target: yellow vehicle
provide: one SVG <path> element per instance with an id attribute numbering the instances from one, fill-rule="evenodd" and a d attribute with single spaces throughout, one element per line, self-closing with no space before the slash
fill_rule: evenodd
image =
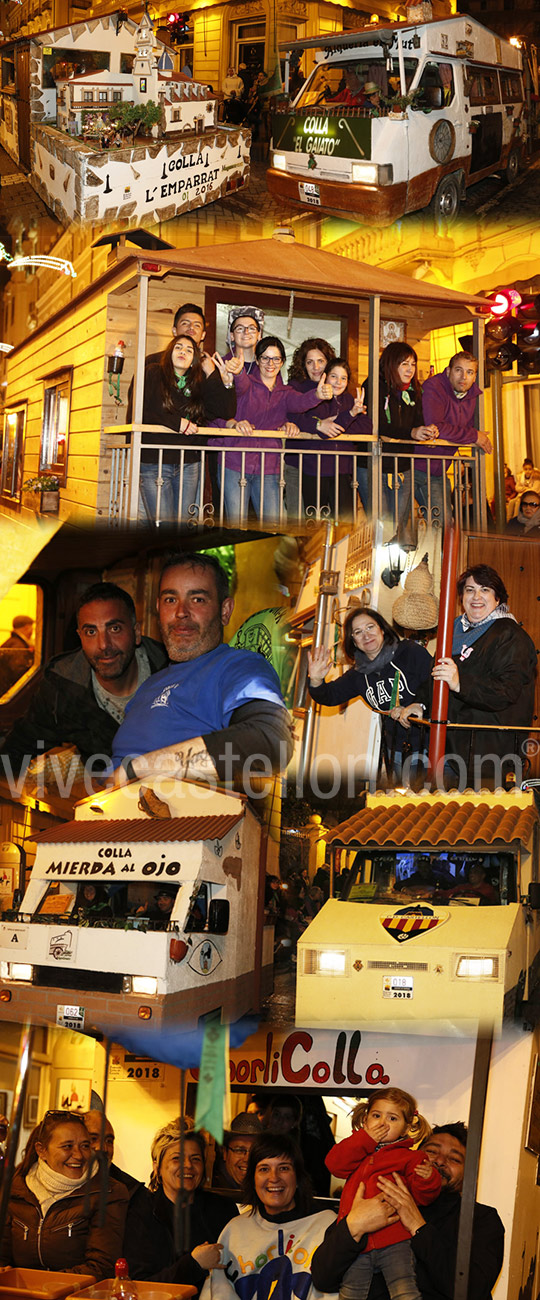
<path id="1" fill-rule="evenodd" d="M 538 878 L 538 816 L 532 792 L 468 791 L 464 793 L 367 795 L 364 806 L 326 836 L 343 881 L 340 897 L 329 898 L 298 942 L 296 1024 L 303 1026 L 377 1027 L 392 1032 L 472 1031 L 480 1022 L 500 1027 L 503 1021 L 525 1017 L 540 975 L 540 884 Z"/>

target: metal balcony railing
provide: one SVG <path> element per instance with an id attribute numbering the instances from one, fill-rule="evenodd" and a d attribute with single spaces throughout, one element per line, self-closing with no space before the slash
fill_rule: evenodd
<path id="1" fill-rule="evenodd" d="M 109 479 L 108 521 L 114 526 L 145 521 L 158 526 L 174 523 L 184 526 L 227 525 L 245 527 L 257 520 L 260 527 L 282 527 L 292 521 L 306 524 L 328 520 L 355 525 L 365 518 L 390 518 L 397 531 L 415 512 L 441 529 L 456 510 L 464 527 L 484 528 L 487 523 L 484 458 L 477 447 L 456 448 L 440 441 L 436 444 L 440 454 L 430 460 L 428 454 L 435 444 L 412 443 L 405 454 L 392 440 L 343 435 L 338 442 L 301 433 L 298 440 L 285 438 L 277 431 L 255 431 L 246 447 L 208 447 L 208 439 L 238 438 L 238 431 L 202 427 L 186 446 L 176 448 L 169 446 L 170 429 L 140 425 L 105 428 Z M 149 519 L 140 494 L 141 464 L 148 482 L 150 461 L 156 470 L 150 474 L 155 506 Z M 236 499 L 233 511 L 227 500 L 224 469 L 230 467 L 230 454 L 235 454 Z M 167 480 L 171 479 L 171 456 L 174 461 L 175 497 L 177 504 L 171 516 L 164 507 Z M 198 484 L 189 500 L 181 490 L 187 470 L 198 464 Z M 249 475 L 250 460 L 254 452 L 260 456 L 258 473 Z M 267 445 L 278 438 L 281 446 Z M 310 447 L 294 445 L 299 440 Z"/>

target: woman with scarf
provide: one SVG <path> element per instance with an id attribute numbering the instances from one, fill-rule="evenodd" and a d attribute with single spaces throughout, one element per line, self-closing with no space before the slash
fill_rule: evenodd
<path id="1" fill-rule="evenodd" d="M 400 639 L 380 613 L 368 607 L 349 609 L 343 625 L 343 650 L 352 667 L 344 674 L 327 683 L 324 679 L 332 663 L 332 655 L 322 647 L 313 648 L 308 657 L 309 680 L 308 685 L 312 698 L 323 705 L 335 706 L 360 697 L 370 706 L 382 714 L 382 728 L 390 766 L 394 767 L 396 776 L 400 773 L 402 748 L 406 738 L 406 732 L 399 722 L 388 716 L 396 706 L 404 706 L 416 699 L 419 686 L 425 679 L 432 661 L 427 651 L 415 641 Z"/>
<path id="2" fill-rule="evenodd" d="M 540 494 L 532 489 L 527 489 L 521 496 L 518 513 L 507 523 L 507 532 L 522 537 L 538 539 L 540 535 Z"/>
<path id="3" fill-rule="evenodd" d="M 409 515 L 411 500 L 411 483 L 410 454 L 414 449 L 409 443 L 430 441 L 439 437 L 436 425 L 424 425 L 421 389 L 417 372 L 418 360 L 416 352 L 404 342 L 392 342 L 385 347 L 380 358 L 379 389 L 379 438 L 406 441 L 405 445 L 395 447 L 392 457 L 382 456 L 383 482 L 387 475 L 391 475 L 393 485 L 384 487 L 388 510 L 391 514 L 396 513 L 396 523 L 405 521 Z M 369 394 L 370 382 L 368 377 L 364 385 L 364 399 L 369 411 Z M 396 497 L 396 476 L 398 480 L 397 512 L 393 511 Z M 398 459 L 396 454 L 400 451 L 407 454 L 407 458 Z"/>
<path id="4" fill-rule="evenodd" d="M 124 1185 L 109 1177 L 104 1222 L 101 1221 L 100 1204 L 101 1180 L 96 1160 L 88 1182 L 88 1166 L 94 1159 L 90 1138 L 80 1114 L 50 1110 L 31 1135 L 24 1159 L 14 1177 L 10 1194 L 5 1228 L 0 1248 L 0 1264 L 24 1268 L 86 1274 L 97 1280 L 113 1276 L 116 1259 L 121 1255 L 124 1223 L 128 1202 L 128 1191 Z"/>
<path id="5" fill-rule="evenodd" d="M 432 679 L 446 682 L 449 688 L 448 723 L 461 723 L 464 729 L 447 731 L 446 766 L 450 779 L 478 787 L 489 783 L 500 787 L 509 773 L 517 773 L 515 756 L 523 752 L 526 731 L 513 731 L 512 727 L 527 728 L 533 723 L 535 697 L 536 651 L 531 639 L 508 609 L 508 594 L 501 578 L 490 566 L 479 564 L 469 568 L 458 577 L 457 588 L 463 611 L 454 624 L 452 655 L 438 660 L 432 670 Z M 421 716 L 431 697 L 429 678 L 417 692 L 417 702 L 401 708 L 394 715 L 402 726 L 409 727 L 411 718 Z"/>

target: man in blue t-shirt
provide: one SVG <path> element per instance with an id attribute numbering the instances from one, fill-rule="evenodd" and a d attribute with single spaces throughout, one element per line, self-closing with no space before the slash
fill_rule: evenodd
<path id="1" fill-rule="evenodd" d="M 170 557 L 162 571 L 157 606 L 162 638 L 169 656 L 170 665 L 138 690 L 116 735 L 113 752 L 113 765 L 121 768 L 120 779 L 146 778 L 158 774 L 229 782 L 259 771 L 266 773 L 284 770 L 292 755 L 291 721 L 283 702 L 277 674 L 265 658 L 252 652 L 233 649 L 223 643 L 223 629 L 230 620 L 234 603 L 229 593 L 227 576 L 216 558 L 199 553 L 178 553 Z"/>

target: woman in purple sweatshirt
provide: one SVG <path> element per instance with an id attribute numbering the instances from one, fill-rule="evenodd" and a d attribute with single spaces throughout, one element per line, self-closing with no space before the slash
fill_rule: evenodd
<path id="1" fill-rule="evenodd" d="M 353 520 L 356 490 L 351 484 L 357 480 L 363 507 L 367 511 L 368 501 L 366 460 L 353 462 L 353 455 L 340 455 L 337 459 L 333 456 L 305 455 L 304 460 L 303 495 L 306 507 L 328 507 L 335 518 Z M 341 435 L 345 432 L 370 435 L 372 426 L 363 403 L 363 391 L 358 389 L 356 398 L 347 390 L 352 374 L 347 360 L 338 356 L 326 368 L 326 380 L 332 391 L 332 397 L 304 415 L 303 426 L 338 448 Z M 357 451 L 354 444 L 349 444 L 351 452 Z M 316 444 L 312 444 L 311 451 L 318 450 Z M 321 481 L 318 489 L 317 472 Z"/>
<path id="2" fill-rule="evenodd" d="M 214 439 L 211 445 L 237 449 L 226 454 L 223 484 L 224 501 L 228 522 L 238 523 L 246 515 L 250 500 L 257 514 L 261 513 L 265 523 L 274 523 L 279 520 L 281 507 L 280 456 L 265 449 L 281 447 L 281 439 L 264 439 L 264 464 L 260 451 L 250 451 L 251 439 L 256 430 L 276 430 L 290 436 L 293 431 L 290 418 L 332 397 L 332 391 L 322 377 L 317 387 L 308 393 L 298 393 L 282 382 L 280 372 L 285 360 L 285 349 L 278 337 L 268 336 L 258 342 L 255 349 L 257 367 L 249 376 L 243 367 L 234 377 L 237 401 L 237 419 L 228 421 L 228 426 L 238 429 L 240 438 Z M 243 362 L 243 349 L 237 349 L 236 357 Z M 245 479 L 244 496 L 242 501 L 242 485 Z M 221 465 L 217 475 L 221 484 Z M 261 476 L 264 485 L 261 495 Z"/>

